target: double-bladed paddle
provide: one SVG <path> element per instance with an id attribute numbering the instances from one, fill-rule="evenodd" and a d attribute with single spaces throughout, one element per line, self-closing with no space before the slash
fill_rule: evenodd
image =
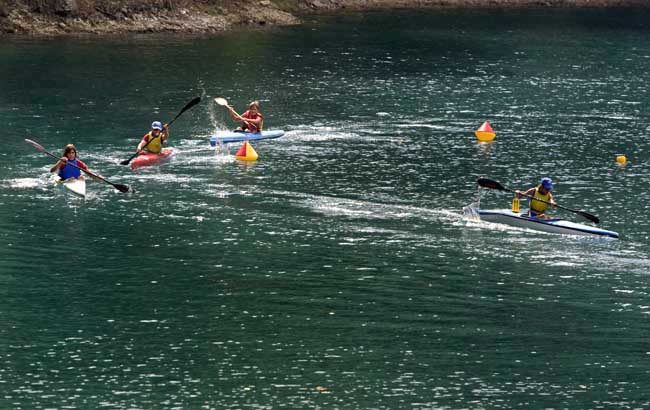
<path id="1" fill-rule="evenodd" d="M 201 101 L 201 97 L 195 97 L 183 107 L 177 115 L 167 124 L 167 128 L 178 118 L 186 111 L 196 105 Z M 129 158 L 120 162 L 121 165 L 128 165 L 133 159 L 139 155 L 138 151 Z M 155 138 L 151 138 L 142 148 L 143 149 L 147 147 Z"/>
<path id="2" fill-rule="evenodd" d="M 124 193 L 129 191 L 129 187 L 125 185 L 113 183 L 100 176 L 89 171 L 79 167 L 71 163 L 66 163 L 69 165 L 82 171 L 87 174 L 108 184 L 111 185 L 119 191 Z M 49 152 L 42 146 L 36 142 L 29 139 L 25 139 L 25 141 L 40 151 L 56 159 L 60 158 Z"/>
<path id="3" fill-rule="evenodd" d="M 516 193 L 511 189 L 505 187 L 498 182 L 487 178 L 479 178 L 477 182 L 479 186 L 486 188 L 505 191 Z M 599 218 L 587 212 L 568 208 L 560 205 L 554 204 L 559 208 L 567 210 L 576 213 L 593 222 L 597 224 L 599 223 Z M 533 196 L 520 193 L 520 195 L 551 205 L 554 205 L 549 202 L 541 199 L 535 198 Z"/>

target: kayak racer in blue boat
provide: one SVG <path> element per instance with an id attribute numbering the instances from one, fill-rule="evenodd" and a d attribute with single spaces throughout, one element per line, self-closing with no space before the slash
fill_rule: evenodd
<path id="1" fill-rule="evenodd" d="M 252 101 L 248 106 L 248 110 L 241 115 L 238 114 L 231 105 L 227 105 L 231 118 L 235 121 L 242 122 L 241 127 L 233 131 L 242 132 L 258 133 L 262 131 L 263 127 L 263 117 L 259 110 L 259 101 Z"/>
<path id="2" fill-rule="evenodd" d="M 524 192 L 515 189 L 515 193 L 516 199 L 523 195 L 524 196 L 532 196 L 532 198 L 529 202 L 529 207 L 528 216 L 540 219 L 550 219 L 550 217 L 545 214 L 547 208 L 549 204 L 556 208 L 557 205 L 553 198 L 552 192 L 553 188 L 552 178 L 544 177 L 536 187 L 530 188 Z"/>

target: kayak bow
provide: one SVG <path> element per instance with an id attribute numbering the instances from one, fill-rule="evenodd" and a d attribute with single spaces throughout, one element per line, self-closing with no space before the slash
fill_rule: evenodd
<path id="1" fill-rule="evenodd" d="M 66 180 L 62 180 L 57 176 L 53 176 L 52 179 L 55 184 L 64 188 L 68 192 L 75 195 L 85 199 L 86 195 L 86 183 L 85 179 L 82 175 L 78 178 L 70 178 Z"/>
<path id="2" fill-rule="evenodd" d="M 160 164 L 170 159 L 174 151 L 170 149 L 165 149 L 158 153 L 144 153 L 135 158 L 131 163 L 131 169 L 134 170 L 140 167 L 155 165 Z"/>

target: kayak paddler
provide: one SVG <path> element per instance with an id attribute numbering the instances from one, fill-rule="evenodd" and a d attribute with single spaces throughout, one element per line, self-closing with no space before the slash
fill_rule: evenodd
<path id="1" fill-rule="evenodd" d="M 541 219 L 550 219 L 550 217 L 545 214 L 548 204 L 541 201 L 546 201 L 555 207 L 557 205 L 553 198 L 552 191 L 554 187 L 552 179 L 548 177 L 544 177 L 537 186 L 530 188 L 524 192 L 515 189 L 515 195 L 518 199 L 521 196 L 530 196 L 534 197 L 529 202 L 529 207 L 528 216 Z"/>
<path id="2" fill-rule="evenodd" d="M 241 127 L 234 130 L 236 132 L 245 132 L 258 133 L 262 131 L 263 125 L 263 115 L 259 112 L 260 106 L 259 101 L 253 101 L 248 104 L 248 110 L 241 115 L 238 114 L 231 105 L 227 105 L 231 118 L 235 121 L 242 122 Z"/>
<path id="3" fill-rule="evenodd" d="M 146 134 L 143 137 L 136 149 L 139 155 L 146 151 L 150 153 L 159 154 L 162 150 L 164 143 L 170 136 L 168 124 L 163 124 L 159 121 L 154 121 L 151 125 L 151 130 Z"/>
<path id="4" fill-rule="evenodd" d="M 58 170 L 58 175 L 61 180 L 66 180 L 72 178 L 80 178 L 81 174 L 81 170 L 74 167 L 76 166 L 85 170 L 89 170 L 86 164 L 77 158 L 77 152 L 76 147 L 72 144 L 67 144 L 64 149 L 63 156 L 51 167 L 50 172 L 54 172 Z"/>

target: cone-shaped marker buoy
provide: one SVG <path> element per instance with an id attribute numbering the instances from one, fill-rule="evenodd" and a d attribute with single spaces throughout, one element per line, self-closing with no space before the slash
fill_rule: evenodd
<path id="1" fill-rule="evenodd" d="M 475 131 L 475 135 L 478 140 L 484 142 L 488 142 L 494 140 L 496 135 L 488 121 L 485 121 L 478 130 Z"/>
<path id="2" fill-rule="evenodd" d="M 247 140 L 235 155 L 236 159 L 246 161 L 254 161 L 258 159 L 258 155 L 251 145 Z"/>

